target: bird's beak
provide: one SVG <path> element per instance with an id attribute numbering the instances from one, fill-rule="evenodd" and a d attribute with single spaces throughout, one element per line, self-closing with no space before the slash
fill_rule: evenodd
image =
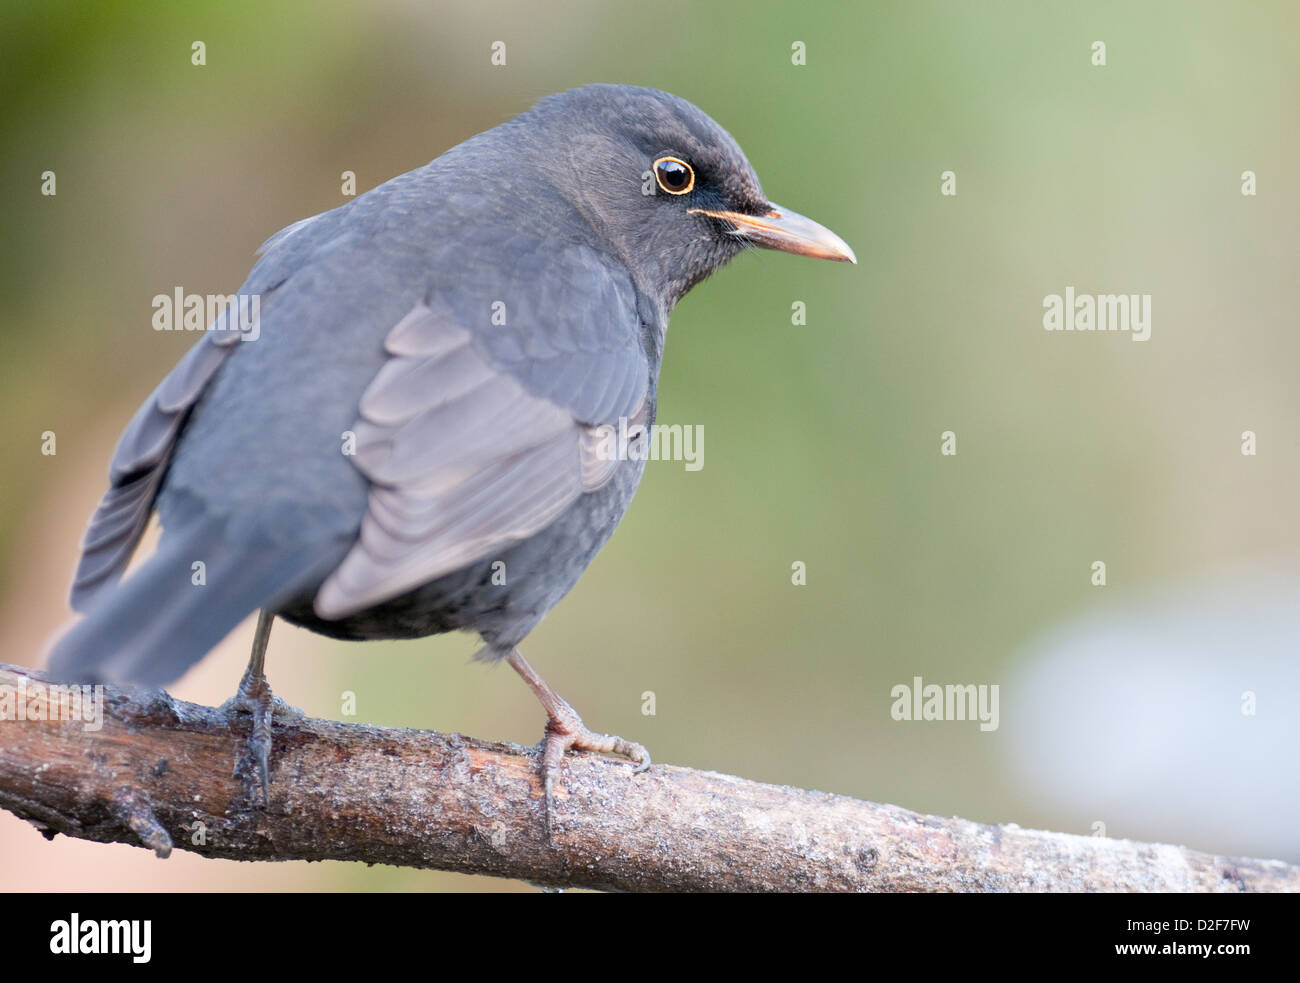
<path id="1" fill-rule="evenodd" d="M 690 213 L 701 214 L 733 224 L 734 232 L 758 246 L 815 258 L 856 263 L 855 253 L 839 236 L 823 226 L 799 214 L 771 203 L 769 212 L 757 215 L 723 210 L 689 209 Z"/>

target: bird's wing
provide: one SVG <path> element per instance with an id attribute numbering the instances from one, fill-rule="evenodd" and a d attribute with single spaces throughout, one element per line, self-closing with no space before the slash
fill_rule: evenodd
<path id="1" fill-rule="evenodd" d="M 104 493 L 83 537 L 81 554 L 70 596 L 71 607 L 84 612 L 101 591 L 119 580 L 151 516 L 157 492 L 185 418 L 241 336 L 237 330 L 215 330 L 207 332 L 185 355 L 134 415 L 120 438 L 110 465 L 110 487 Z"/>
<path id="2" fill-rule="evenodd" d="M 110 465 L 110 486 L 103 495 L 83 537 L 81 554 L 70 595 L 71 607 L 84 613 L 106 588 L 118 583 L 150 519 L 160 486 L 186 419 L 241 337 L 235 315 L 244 313 L 236 307 L 227 309 L 172 370 L 134 415 L 122 434 Z M 294 223 L 271 236 L 258 251 L 263 256 L 240 291 L 239 296 L 261 295 L 264 300 L 325 241 L 329 240 L 338 226 L 340 208 Z"/>
<path id="3" fill-rule="evenodd" d="M 603 308 L 604 316 L 622 321 L 621 328 L 597 338 L 571 327 L 569 334 L 549 330 L 531 353 L 519 349 L 519 361 L 510 364 L 448 310 L 422 301 L 390 331 L 385 342 L 388 359 L 361 399 L 353 462 L 373 484 L 358 540 L 317 593 L 313 607 L 321 618 L 339 619 L 395 597 L 443 575 L 489 556 L 545 528 L 581 495 L 608 483 L 619 463 L 606 452 L 601 426 L 623 417 L 645 420 L 649 384 L 647 360 L 636 340 L 639 323 L 630 288 Z"/>

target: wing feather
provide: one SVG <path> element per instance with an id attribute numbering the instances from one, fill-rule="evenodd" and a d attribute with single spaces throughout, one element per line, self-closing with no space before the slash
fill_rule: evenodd
<path id="1" fill-rule="evenodd" d="M 612 478 L 619 462 L 601 458 L 598 421 L 582 421 L 556 400 L 529 391 L 511 368 L 496 364 L 475 344 L 474 334 L 422 302 L 392 328 L 384 344 L 390 357 L 363 396 L 356 425 L 357 449 L 353 462 L 373 484 L 358 541 L 315 596 L 314 609 L 322 618 L 339 619 L 371 607 L 487 557 L 547 527 L 585 492 L 596 490 Z M 599 404 L 614 403 L 618 397 L 640 396 L 640 419 L 645 416 L 646 366 L 641 354 L 625 347 L 596 359 L 580 352 L 552 359 L 556 376 L 546 390 L 596 392 Z"/>
<path id="2" fill-rule="evenodd" d="M 233 332 L 207 332 L 187 353 L 133 416 L 117 445 L 110 466 L 110 485 L 92 516 L 82 540 L 82 550 L 70 597 L 73 608 L 84 612 L 103 589 L 117 582 L 128 564 L 151 515 L 155 499 L 182 424 L 240 335 Z"/>

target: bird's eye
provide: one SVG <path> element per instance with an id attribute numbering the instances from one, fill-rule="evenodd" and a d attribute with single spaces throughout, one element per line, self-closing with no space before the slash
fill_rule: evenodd
<path id="1" fill-rule="evenodd" d="M 688 193 L 693 189 L 695 178 L 693 169 L 686 162 L 674 157 L 666 156 L 655 160 L 654 169 L 657 182 L 660 188 L 668 194 L 681 195 Z"/>

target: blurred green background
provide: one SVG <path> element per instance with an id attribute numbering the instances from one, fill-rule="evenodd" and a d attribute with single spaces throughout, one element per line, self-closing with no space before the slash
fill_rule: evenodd
<path id="1" fill-rule="evenodd" d="M 686 297 L 673 316 L 660 394 L 659 422 L 704 425 L 704 470 L 654 462 L 619 533 L 525 650 L 591 726 L 646 743 L 657 760 L 899 804 L 924 812 L 1087 833 L 1100 812 L 1048 802 L 1004 764 L 1010 726 L 986 735 L 970 724 L 893 722 L 889 687 L 912 680 L 1007 684 L 1019 650 L 1052 624 L 1159 583 L 1264 559 L 1296 565 L 1300 336 L 1297 332 L 1299 9 L 1295 3 L 684 3 L 314 3 L 6 2 L 0 10 L 0 182 L 5 198 L 0 314 L 0 637 L 4 661 L 36 665 L 61 624 L 79 535 L 102 490 L 110 449 L 131 413 L 194 339 L 150 329 L 153 294 L 234 292 L 266 237 L 290 222 L 341 204 L 340 172 L 353 170 L 361 192 L 526 109 L 542 95 L 596 80 L 657 86 L 693 101 L 737 137 L 773 199 L 829 225 L 857 250 L 859 267 L 750 253 Z M 313 714 L 338 718 L 342 691 L 358 694 L 358 720 L 532 743 L 541 736 L 543 713 L 511 672 L 466 663 L 477 643 L 468 636 L 350 646 L 277 626 L 268 671 L 276 693 Z M 501 889 L 507 882 L 344 864 L 236 864 L 43 838 L 8 814 L 0 815 L 1 888 Z M 1152 294 L 1152 339 L 1044 332 L 1041 300 L 1065 289 Z M 173 691 L 210 704 L 233 693 L 252 632 L 247 624 Z M 1246 852 L 1252 841 L 1212 839 L 1192 825 L 1112 825 L 1111 834 Z M 1261 434 L 1257 458 L 1239 454 L 1244 429 Z M 1089 564 L 1106 560 L 1109 586 L 1092 587 Z M 942 431 L 957 433 L 957 457 L 939 455 Z M 939 195 L 942 171 L 956 171 L 957 196 Z M 40 195 L 42 171 L 57 172 L 57 196 Z M 1245 169 L 1258 174 L 1258 197 L 1240 194 Z M 39 453 L 45 430 L 57 432 L 57 456 Z M 807 563 L 807 586 L 791 585 L 792 562 Z M 791 325 L 793 301 L 807 303 L 807 326 Z M 1107 65 L 1091 65 L 1093 41 L 1107 43 Z M 507 43 L 507 66 L 489 63 L 496 40 Z M 791 65 L 792 42 L 807 44 L 807 65 Z M 206 43 L 206 66 L 191 65 L 193 41 Z M 656 693 L 657 715 L 641 715 L 643 692 Z"/>

